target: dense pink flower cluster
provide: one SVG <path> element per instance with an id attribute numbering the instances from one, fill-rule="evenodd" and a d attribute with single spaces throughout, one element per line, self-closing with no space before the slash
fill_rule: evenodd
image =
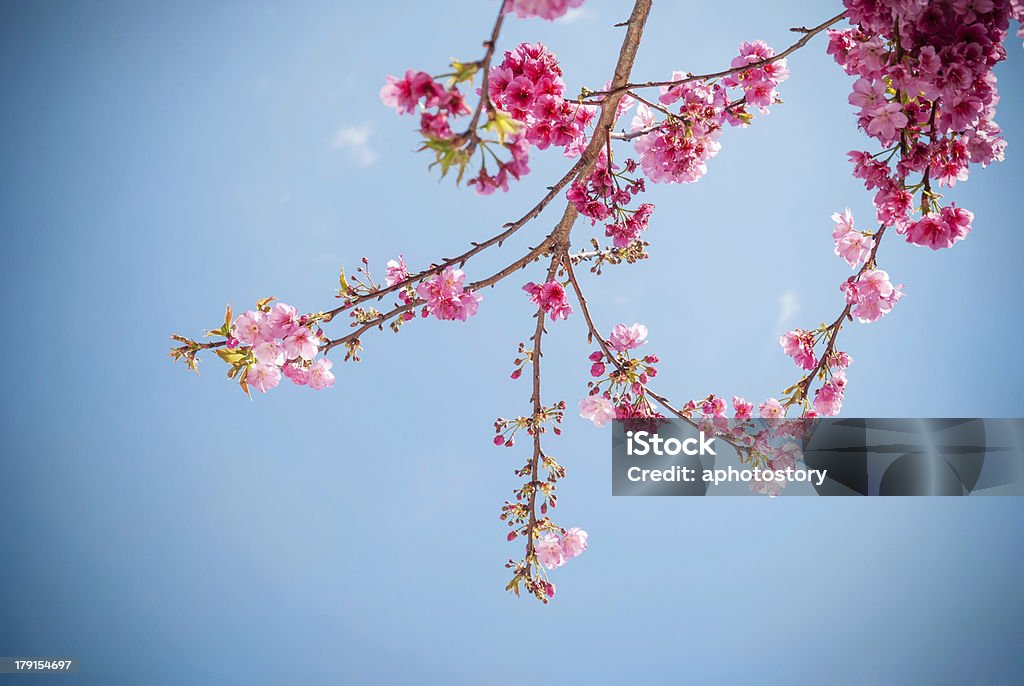
<path id="1" fill-rule="evenodd" d="M 585 0 L 504 0 L 504 13 L 514 12 L 520 18 L 537 17 L 548 20 L 554 20 L 563 16 L 571 9 L 580 7 Z"/>
<path id="2" fill-rule="evenodd" d="M 564 98 L 565 84 L 555 55 L 540 43 L 532 44 L 522 43 L 513 50 L 505 53 L 503 61 L 491 69 L 488 78 L 488 95 L 494 106 L 506 113 L 522 125 L 522 134 L 527 142 L 543 150 L 551 146 L 563 148 L 566 156 L 577 156 L 585 148 L 587 141 L 586 129 L 596 117 L 597 107 L 575 103 Z"/>
<path id="3" fill-rule="evenodd" d="M 387 75 L 387 82 L 380 90 L 381 101 L 387 106 L 394 107 L 399 114 L 414 114 L 421 108 L 421 132 L 425 137 L 444 140 L 455 137 L 450 125 L 451 118 L 467 115 L 471 112 L 456 84 L 446 87 L 427 73 L 422 71 L 408 70 L 403 78 Z"/>
<path id="4" fill-rule="evenodd" d="M 416 289 L 417 294 L 426 302 L 421 312 L 423 317 L 432 315 L 441 320 L 459 320 L 464 321 L 476 314 L 482 296 L 464 288 L 466 273 L 449 265 L 443 272 L 420 282 Z"/>
<path id="5" fill-rule="evenodd" d="M 745 126 L 752 120 L 746 105 L 757 107 L 764 114 L 776 100 L 776 87 L 789 76 L 784 58 L 776 61 L 739 72 L 718 83 L 694 81 L 671 87 L 662 87 L 660 102 L 668 107 L 678 102 L 677 116 L 658 125 L 650 107 L 640 104 L 630 126 L 633 133 L 650 131 L 636 138 L 635 145 L 644 172 L 651 181 L 662 183 L 690 183 L 699 180 L 707 171 L 706 161 L 718 154 L 721 146 L 718 140 L 723 125 Z M 774 50 L 761 41 L 741 43 L 740 54 L 733 62 L 733 68 L 759 63 L 775 55 Z M 743 95 L 734 99 L 730 95 L 730 88 L 739 88 Z M 682 72 L 673 72 L 672 80 L 683 80 L 687 75 Z"/>
<path id="6" fill-rule="evenodd" d="M 535 550 L 538 562 L 548 569 L 554 569 L 563 565 L 570 560 L 582 554 L 588 547 L 588 533 L 584 530 L 577 528 L 572 528 L 560 535 L 549 533 L 542 537 L 535 545 Z"/>
<path id="7" fill-rule="evenodd" d="M 858 76 L 848 102 L 858 109 L 858 126 L 888 149 L 877 155 L 851 150 L 855 177 L 862 179 L 869 190 L 876 189 L 874 200 L 878 218 L 883 225 L 892 226 L 910 242 L 935 249 L 952 246 L 970 231 L 971 214 L 965 210 L 939 211 L 938 195 L 932 192 L 931 184 L 949 187 L 967 179 L 970 164 L 986 165 L 1003 159 L 1006 144 L 994 119 L 999 97 L 992 68 L 1006 57 L 1003 42 L 1007 33 L 1011 8 L 1009 0 L 962 0 L 934 2 L 919 0 L 846 0 L 851 29 L 829 31 L 829 52 L 849 75 Z M 912 194 L 920 190 L 922 219 L 915 221 L 908 216 L 915 205 Z M 860 253 L 858 238 L 836 249 L 852 256 Z M 921 183 L 907 184 L 910 174 L 920 174 Z"/>
<path id="8" fill-rule="evenodd" d="M 530 300 L 544 312 L 549 313 L 552 321 L 559 319 L 565 320 L 572 312 L 564 286 L 556 280 L 552 280 L 543 284 L 538 284 L 530 282 L 523 286 L 523 290 L 529 294 Z"/>
<path id="9" fill-rule="evenodd" d="M 305 316 L 300 316 L 295 308 L 283 303 L 277 303 L 267 311 L 255 310 L 246 312 L 236 318 L 226 344 L 227 349 L 253 356 L 245 372 L 244 379 L 247 385 L 264 393 L 278 385 L 283 375 L 297 385 L 307 385 L 311 388 L 318 390 L 333 386 L 335 378 L 331 370 L 332 362 L 325 357 L 317 358 L 321 333 L 310 328 Z"/>
<path id="10" fill-rule="evenodd" d="M 638 169 L 636 160 L 626 159 L 623 170 L 614 164 L 609 168 L 606 154 L 602 153 L 592 173 L 586 179 L 574 181 L 565 195 L 583 216 L 590 218 L 592 224 L 610 219 L 605 228 L 605 235 L 612 238 L 615 246 L 621 248 L 627 247 L 647 229 L 654 206 L 648 203 L 643 203 L 633 210 L 626 207 L 637 194 L 645 190 L 644 178 L 627 176 Z"/>
<path id="11" fill-rule="evenodd" d="M 889 312 L 902 296 L 902 284 L 895 286 L 891 283 L 887 272 L 877 269 L 870 269 L 864 271 L 858 280 L 851 279 L 843 282 L 839 288 L 844 292 L 848 304 L 853 305 L 851 314 L 862 323 L 868 323 L 876 321 Z"/>
<path id="12" fill-rule="evenodd" d="M 760 39 L 752 42 L 744 41 L 739 48 L 739 56 L 735 57 L 730 66 L 734 69 L 750 65 L 757 65 L 727 77 L 723 81 L 723 85 L 730 87 L 738 87 L 742 89 L 745 102 L 756 107 L 763 113 L 767 113 L 770 105 L 774 104 L 777 98 L 777 86 L 789 78 L 789 71 L 785 58 L 762 64 L 776 55 L 775 50 Z"/>

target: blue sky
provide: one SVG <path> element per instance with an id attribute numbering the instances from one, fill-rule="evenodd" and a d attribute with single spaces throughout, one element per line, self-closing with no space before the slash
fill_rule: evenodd
<path id="1" fill-rule="evenodd" d="M 385 75 L 413 67 L 439 73 L 451 56 L 474 59 L 494 17 L 495 3 L 46 3 L 0 6 L 0 220 L 7 238 L 0 275 L 5 300 L 21 314 L 3 319 L 14 348 L 3 360 L 4 499 L 0 499 L 0 654 L 77 656 L 83 672 L 60 682 L 81 684 L 508 683 L 544 678 L 613 682 L 1012 683 L 1020 678 L 1022 509 L 1019 499 L 913 500 L 611 498 L 607 434 L 572 416 L 551 450 L 570 470 L 560 490 L 559 522 L 591 531 L 591 550 L 555 575 L 560 595 L 552 607 L 508 597 L 502 562 L 521 551 L 505 542 L 498 509 L 516 483 L 512 471 L 526 455 L 490 446 L 492 420 L 525 412 L 530 388 L 507 379 L 518 342 L 530 334 L 532 319 L 519 282 L 539 278 L 539 267 L 486 293 L 479 315 L 466 325 L 419 320 L 398 335 L 367 336 L 364 363 L 337 366 L 338 385 L 325 393 L 287 387 L 249 402 L 210 359 L 198 379 L 166 360 L 167 336 L 217 325 L 225 301 L 240 308 L 271 294 L 309 311 L 330 306 L 339 268 L 367 256 L 378 266 L 402 251 L 413 268 L 454 253 L 522 213 L 567 166 L 557 153 L 534 156 L 534 173 L 507 195 L 485 198 L 436 179 L 415 154 L 414 120 L 387 112 L 376 96 Z M 662 361 L 659 388 L 676 401 L 713 392 L 763 400 L 798 378 L 776 343 L 781 327 L 831 321 L 843 303 L 837 286 L 849 271 L 831 252 L 831 213 L 849 205 L 856 217 L 871 218 L 870 196 L 850 174 L 845 151 L 865 146 L 846 98 L 850 85 L 819 38 L 792 58 L 782 106 L 747 130 L 728 130 L 706 178 L 695 185 L 652 188 L 651 260 L 585 280 L 599 326 L 644 321 Z M 1024 53 L 1014 37 L 999 76 L 1008 160 L 973 175 L 948 196 L 975 213 L 974 233 L 954 249 L 936 253 L 895 241 L 883 244 L 879 261 L 908 294 L 885 320 L 844 330 L 841 342 L 854 358 L 844 412 L 851 416 L 1023 416 L 1019 189 L 1024 168 Z M 779 49 L 793 40 L 786 27 L 817 24 L 839 8 L 810 3 L 656 3 L 634 72 L 643 80 L 727 65 L 741 39 L 763 38 Z M 571 88 L 603 85 L 613 66 L 629 3 L 592 0 L 569 22 L 509 21 L 502 46 L 540 39 L 558 53 Z M 589 363 L 582 320 L 572 316 L 545 339 L 545 400 L 575 403 L 584 391 Z M 501 250 L 469 265 L 470 279 L 489 274 L 546 233 L 562 210 L 555 206 Z M 580 224 L 573 240 L 585 245 L 590 228 Z"/>

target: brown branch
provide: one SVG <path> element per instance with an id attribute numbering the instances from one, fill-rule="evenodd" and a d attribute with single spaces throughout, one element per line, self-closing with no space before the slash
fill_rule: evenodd
<path id="1" fill-rule="evenodd" d="M 506 224 L 502 232 L 482 242 L 470 244 L 474 247 L 459 255 L 451 258 L 447 258 L 423 271 L 419 272 L 400 282 L 350 300 L 342 305 L 323 314 L 332 317 L 353 306 L 372 300 L 380 300 L 389 293 L 395 292 L 429 277 L 440 273 L 449 266 L 462 266 L 473 256 L 494 245 L 500 245 L 541 213 L 559 193 L 579 172 L 585 161 L 582 157 L 559 181 L 549 188 L 548 192 L 538 203 L 519 219 L 514 222 Z"/>
<path id="2" fill-rule="evenodd" d="M 505 4 L 503 0 L 499 5 L 498 15 L 493 26 L 490 38 L 483 44 L 486 50 L 483 58 L 477 62 L 482 73 L 481 90 L 481 95 L 466 131 L 463 135 L 470 137 L 473 142 L 468 151 L 471 155 L 478 139 L 476 129 L 482 112 L 485 107 L 490 115 L 493 106 L 489 98 L 488 83 L 490 66 L 504 19 L 505 15 Z"/>
<path id="3" fill-rule="evenodd" d="M 404 304 L 396 307 L 365 323 L 355 331 L 342 337 L 330 340 L 320 346 L 324 355 L 336 346 L 355 341 L 364 333 L 375 327 L 381 327 L 393 318 L 425 303 L 422 299 L 415 298 Z M 490 276 L 469 284 L 465 288 L 469 291 L 474 291 L 492 286 L 530 264 L 550 249 L 551 241 L 550 237 L 536 247 L 532 249 L 526 254 Z"/>
<path id="4" fill-rule="evenodd" d="M 563 255 L 562 263 L 575 294 L 582 314 L 587 325 L 590 337 L 596 341 L 606 359 L 621 372 L 626 371 L 619 361 L 617 356 L 612 352 L 607 341 L 602 335 L 594 323 L 589 308 L 587 300 L 573 270 L 571 256 Z M 695 428 L 699 428 L 698 424 L 690 417 L 686 415 L 680 410 L 671 405 L 667 398 L 654 391 L 646 384 L 642 384 L 645 393 L 656 400 L 663 407 L 677 417 Z M 742 458 L 744 452 L 749 454 L 750 449 L 725 436 L 717 436 L 733 447 Z"/>
<path id="5" fill-rule="evenodd" d="M 704 74 L 695 75 L 691 74 L 682 79 L 661 81 L 649 81 L 641 83 L 628 83 L 601 91 L 587 91 L 585 96 L 600 95 L 609 95 L 619 92 L 641 88 L 662 87 L 673 87 L 694 81 L 702 81 L 721 78 L 745 71 L 762 67 L 785 58 L 806 45 L 813 37 L 844 18 L 846 14 L 845 10 L 839 14 L 812 28 L 798 27 L 789 30 L 802 33 L 802 37 L 785 50 L 767 59 L 730 69 Z"/>
<path id="6" fill-rule="evenodd" d="M 539 310 L 536 314 L 538 320 L 533 337 L 533 389 L 531 398 L 533 414 L 533 454 L 529 465 L 532 484 L 528 501 L 529 516 L 524 573 L 528 579 L 532 577 L 532 568 L 536 564 L 534 539 L 537 534 L 536 498 L 539 467 L 543 453 L 540 436 L 540 428 L 537 420 L 543 409 L 541 398 L 541 345 L 544 332 L 544 312 Z M 624 36 L 612 81 L 613 86 L 618 86 L 628 81 L 653 0 L 636 0 Z M 594 129 L 594 134 L 581 156 L 577 176 L 582 179 L 592 171 L 616 119 L 619 102 L 624 91 L 619 91 L 605 99 L 601 105 L 601 113 Z M 569 237 L 579 213 L 572 202 L 568 202 L 563 216 L 545 241 L 553 252 L 545 281 L 550 281 L 555 275 L 560 265 L 568 261 Z"/>
<path id="7" fill-rule="evenodd" d="M 848 302 L 838 317 L 827 329 L 829 333 L 825 349 L 818 362 L 797 385 L 798 393 L 793 395 L 793 402 L 806 400 L 814 378 L 827 366 L 827 360 L 834 350 L 838 334 L 847 318 L 851 316 L 853 304 Z M 874 243 L 868 258 L 852 280 L 857 282 L 867 269 L 876 267 L 876 256 L 881 240 L 887 229 L 883 224 L 874 235 Z"/>

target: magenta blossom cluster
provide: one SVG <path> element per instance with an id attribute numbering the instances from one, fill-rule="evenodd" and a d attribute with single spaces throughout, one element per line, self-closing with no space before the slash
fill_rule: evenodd
<path id="1" fill-rule="evenodd" d="M 548 569 L 554 569 L 563 565 L 570 560 L 582 554 L 588 547 L 588 533 L 584 530 L 577 528 L 572 528 L 560 535 L 550 533 L 545 535 L 536 543 L 535 550 L 538 562 Z"/>
<path id="2" fill-rule="evenodd" d="M 449 266 L 440 273 L 419 283 L 415 291 L 425 302 L 422 312 L 423 318 L 431 315 L 441 320 L 466 320 L 477 313 L 479 302 L 484 298 L 473 291 L 464 289 L 466 274 L 461 270 Z"/>
<path id="3" fill-rule="evenodd" d="M 232 335 L 227 339 L 226 349 L 252 355 L 252 360 L 245 372 L 244 380 L 248 386 L 264 393 L 280 384 L 282 374 L 295 384 L 318 390 L 333 386 L 335 378 L 331 370 L 333 362 L 323 357 L 317 358 L 321 334 L 309 327 L 305 316 L 300 316 L 295 308 L 283 303 L 277 303 L 266 312 L 259 310 L 247 311 L 235 319 L 232 328 Z"/>
<path id="4" fill-rule="evenodd" d="M 735 69 L 750 65 L 755 65 L 748 69 L 731 75 L 722 80 L 725 87 L 738 87 L 742 90 L 745 103 L 756 107 L 763 113 L 767 113 L 769 107 L 777 101 L 777 86 L 789 78 L 789 71 L 785 58 L 765 63 L 776 55 L 775 51 L 763 41 L 756 40 L 752 42 L 744 41 L 739 48 L 739 55 L 732 60 L 731 68 Z"/>
<path id="5" fill-rule="evenodd" d="M 399 114 L 413 114 L 420 110 L 421 124 L 421 132 L 425 137 L 446 140 L 455 137 L 450 125 L 451 118 L 467 115 L 471 112 L 456 84 L 446 87 L 424 71 L 408 70 L 403 78 L 387 75 L 387 83 L 380 89 L 380 98 L 385 105 L 395 108 Z"/>
<path id="6" fill-rule="evenodd" d="M 492 176 L 487 170 L 486 165 L 482 165 L 479 174 L 468 181 L 467 185 L 473 186 L 479 195 L 490 195 L 499 189 L 506 193 L 509 189 L 509 180 L 519 180 L 530 172 L 529 164 L 529 143 L 523 135 L 517 133 L 508 137 L 501 145 L 510 154 L 510 158 L 505 160 L 498 160 L 498 172 Z"/>
<path id="7" fill-rule="evenodd" d="M 957 242 L 964 239 L 970 233 L 974 215 L 969 211 L 953 204 L 941 208 L 939 212 L 927 213 L 917 221 L 910 224 L 906 230 L 906 240 L 910 243 L 928 247 L 934 250 L 951 247 Z"/>
<path id="8" fill-rule="evenodd" d="M 968 178 L 970 164 L 986 165 L 1003 159 L 1006 143 L 994 118 L 999 97 L 992 68 L 1006 57 L 1003 42 L 1007 33 L 1011 11 L 1019 15 L 1008 0 L 963 0 L 923 1 L 847 0 L 848 17 L 854 28 L 829 31 L 829 52 L 848 74 L 858 77 L 848 101 L 857 109 L 858 125 L 886 149 L 876 155 L 855 150 L 849 153 L 855 176 L 876 192 L 874 199 L 878 221 L 904 235 L 909 242 L 935 249 L 950 247 L 970 233 L 973 214 L 958 208 L 941 208 L 931 185 L 950 187 Z M 921 175 L 918 184 L 907 183 L 909 175 Z M 922 216 L 915 220 L 909 215 L 918 206 Z M 920 190 L 921 198 L 917 205 L 912 196 Z"/>
<path id="9" fill-rule="evenodd" d="M 659 101 L 667 106 L 680 103 L 674 115 L 658 125 L 650 106 L 640 104 L 630 126 L 634 133 L 648 132 L 637 137 L 634 145 L 644 172 L 651 181 L 661 183 L 692 183 L 703 177 L 707 170 L 706 162 L 718 153 L 721 147 L 718 141 L 723 125 L 746 126 L 752 118 L 745 106 L 749 103 L 765 114 L 776 99 L 776 87 L 789 76 L 784 58 L 770 63 L 739 72 L 719 82 L 693 81 L 670 87 L 664 86 Z M 741 43 L 739 56 L 733 62 L 734 67 L 758 63 L 775 55 L 774 50 L 761 41 Z M 739 88 L 743 95 L 731 100 L 729 88 Z M 682 72 L 673 72 L 672 80 L 683 80 L 687 75 Z"/>
<path id="10" fill-rule="evenodd" d="M 552 321 L 560 319 L 566 320 L 573 310 L 568 301 L 567 295 L 564 285 L 555 280 L 540 284 L 530 282 L 523 286 L 523 290 L 529 294 L 530 301 L 537 305 L 541 311 L 549 314 Z"/>
<path id="11" fill-rule="evenodd" d="M 505 54 L 502 63 L 492 68 L 488 76 L 488 93 L 491 103 L 522 125 L 522 133 L 528 143 L 542 150 L 551 146 L 563 148 L 566 157 L 578 156 L 586 146 L 587 140 L 586 130 L 596 116 L 597 108 L 572 102 L 564 98 L 565 84 L 555 55 L 540 43 L 533 44 L 523 43 Z"/>
<path id="12" fill-rule="evenodd" d="M 624 248 L 636 241 L 647 228 L 654 209 L 653 204 L 643 203 L 633 210 L 626 207 L 636 195 L 645 190 L 644 178 L 628 176 L 638 170 L 638 163 L 632 159 L 627 159 L 622 170 L 616 165 L 608 165 L 606 153 L 602 152 L 593 172 L 585 179 L 573 181 L 565 196 L 583 216 L 590 218 L 592 224 L 611 219 L 605 226 L 605 235 L 613 239 L 615 247 Z"/>
<path id="13" fill-rule="evenodd" d="M 562 17 L 571 9 L 580 7 L 585 0 L 504 0 L 504 13 L 514 12 L 519 18 L 526 18 L 537 17 L 551 21 Z"/>

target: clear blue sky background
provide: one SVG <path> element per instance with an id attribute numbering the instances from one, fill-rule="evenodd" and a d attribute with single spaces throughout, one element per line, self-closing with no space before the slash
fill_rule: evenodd
<path id="1" fill-rule="evenodd" d="M 273 294 L 309 311 L 330 306 L 339 266 L 368 255 L 377 266 L 402 251 L 413 268 L 451 254 L 523 212 L 568 163 L 555 153 L 535 156 L 534 173 L 509 194 L 485 199 L 437 180 L 412 152 L 414 120 L 388 113 L 376 96 L 385 75 L 416 67 L 439 73 L 450 56 L 475 59 L 496 3 L 47 2 L 0 5 L 0 214 L 5 337 L 0 525 L 0 655 L 76 655 L 83 671 L 52 683 L 134 684 L 429 683 L 504 684 L 551 679 L 577 682 L 863 684 L 1020 684 L 1022 513 L 1019 499 L 612 499 L 607 434 L 573 416 L 551 450 L 569 467 L 558 510 L 561 522 L 590 530 L 591 551 L 555 574 L 560 596 L 551 607 L 505 595 L 503 560 L 520 554 L 496 517 L 525 453 L 490 446 L 492 419 L 526 412 L 529 388 L 507 379 L 517 342 L 529 336 L 531 310 L 519 288 L 539 267 L 491 292 L 469 325 L 420 320 L 399 335 L 367 336 L 364 363 L 337 367 L 339 384 L 327 393 L 287 387 L 250 403 L 210 359 L 198 379 L 165 358 L 169 332 L 195 334 L 219 321 L 225 301 L 241 307 Z M 865 145 L 846 99 L 851 82 L 827 56 L 822 36 L 792 58 L 782 106 L 748 130 L 731 130 L 699 185 L 653 188 L 652 260 L 585 280 L 601 327 L 642 320 L 651 330 L 649 349 L 662 355 L 660 388 L 676 401 L 713 391 L 763 400 L 797 379 L 776 341 L 781 327 L 831 320 L 842 304 L 837 285 L 849 272 L 831 253 L 829 214 L 848 205 L 870 226 L 870 197 L 851 176 L 845 151 Z M 853 416 L 1022 416 L 1020 192 L 1024 169 L 1024 52 L 1013 37 L 998 71 L 1009 157 L 949 194 L 977 215 L 970 239 L 940 254 L 887 240 L 880 260 L 908 294 L 884 321 L 843 332 L 843 346 L 855 357 L 844 413 Z M 815 24 L 839 10 L 828 2 L 711 3 L 656 2 L 634 74 L 644 79 L 726 66 L 741 39 L 764 38 L 780 50 L 792 40 L 788 26 Z M 510 21 L 501 46 L 539 39 L 558 51 L 571 88 L 602 85 L 610 74 L 630 3 L 592 0 L 573 22 Z M 576 315 L 547 338 L 545 399 L 575 403 L 584 391 L 588 367 L 582 322 Z M 503 249 L 469 266 L 470 279 L 487 274 L 548 231 L 561 209 L 555 207 Z M 368 130 L 365 147 L 334 146 L 340 128 Z M 800 310 L 780 323 L 786 292 Z"/>

